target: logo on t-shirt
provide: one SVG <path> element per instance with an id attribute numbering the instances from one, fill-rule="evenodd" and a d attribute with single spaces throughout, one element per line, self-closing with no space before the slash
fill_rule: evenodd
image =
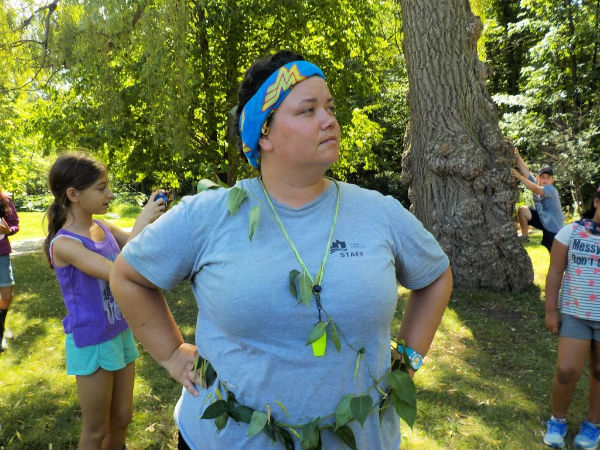
<path id="1" fill-rule="evenodd" d="M 99 282 L 102 295 L 103 307 L 108 322 L 112 325 L 117 321 L 122 320 L 123 316 L 113 296 L 108 281 L 98 279 L 98 283 Z"/>
<path id="2" fill-rule="evenodd" d="M 341 241 L 336 239 L 330 246 L 330 254 L 339 254 L 339 258 L 358 257 L 362 257 L 365 253 L 364 246 L 360 244 L 352 243 L 347 244 L 346 241 Z"/>

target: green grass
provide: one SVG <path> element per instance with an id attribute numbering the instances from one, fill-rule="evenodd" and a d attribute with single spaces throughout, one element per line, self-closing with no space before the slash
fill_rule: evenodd
<path id="1" fill-rule="evenodd" d="M 413 430 L 403 424 L 403 449 L 473 449 L 478 448 L 527 449 L 544 448 L 541 442 L 545 421 L 550 413 L 550 386 L 556 355 L 557 340 L 544 327 L 543 285 L 549 259 L 547 251 L 539 245 L 541 236 L 533 233 L 531 241 L 526 247 L 534 263 L 536 284 L 529 291 L 514 295 L 485 292 L 455 292 L 424 365 L 415 378 L 418 391 L 418 418 Z M 81 425 L 74 378 L 65 374 L 63 348 L 64 337 L 60 321 L 64 314 L 64 308 L 55 278 L 40 253 L 15 256 L 13 261 L 17 283 L 14 302 L 8 317 L 8 325 L 15 334 L 10 350 L 0 356 L 0 448 L 12 449 L 33 448 L 75 449 Z M 176 431 L 171 412 L 182 389 L 143 351 L 137 366 L 134 400 L 134 418 L 129 430 L 128 448 L 147 449 L 176 449 Z M 167 293 L 174 315 L 188 341 L 193 341 L 196 311 L 195 301 L 187 284 L 182 284 Z M 579 385 L 569 413 L 570 443 L 579 421 L 585 417 L 587 405 L 587 374 Z M 395 326 L 399 324 L 407 293 L 401 290 Z"/>
<path id="2" fill-rule="evenodd" d="M 11 242 L 15 242 L 21 240 L 43 237 L 46 233 L 46 228 L 47 224 L 44 217 L 45 212 L 18 212 L 20 229 L 18 233 L 10 237 Z M 131 227 L 140 211 L 140 207 L 128 205 L 118 208 L 114 211 L 97 217 L 101 219 L 109 221 L 119 227 L 124 228 Z"/>

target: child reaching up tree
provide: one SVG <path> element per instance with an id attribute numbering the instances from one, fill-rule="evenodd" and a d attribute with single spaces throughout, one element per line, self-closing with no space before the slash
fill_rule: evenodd
<path id="1" fill-rule="evenodd" d="M 139 355 L 129 327 L 114 300 L 108 284 L 110 269 L 117 255 L 126 242 L 163 213 L 167 207 L 164 198 L 157 198 L 158 192 L 153 192 L 129 233 L 110 224 L 94 219 L 93 214 L 105 214 L 113 197 L 109 184 L 107 169 L 98 161 L 84 154 L 64 154 L 56 160 L 49 172 L 49 184 L 54 200 L 47 212 L 48 232 L 44 245 L 44 251 L 55 273 L 64 298 L 67 314 L 63 321 L 63 327 L 66 334 L 65 342 L 67 374 L 76 376 L 77 389 L 82 413 L 82 429 L 79 441 L 79 449 L 124 449 L 127 428 L 131 419 L 134 381 L 134 361 Z"/>
<path id="2" fill-rule="evenodd" d="M 588 418 L 583 422 L 574 442 L 576 447 L 588 449 L 596 448 L 600 439 L 600 238 L 600 189 L 594 196 L 592 208 L 581 220 L 563 227 L 556 235 L 551 252 L 551 259 L 546 281 L 546 326 L 554 334 L 559 335 L 557 363 L 552 384 L 552 416 L 547 423 L 547 430 L 544 436 L 544 443 L 550 446 L 562 448 L 567 430 L 566 414 L 574 393 L 576 384 L 584 369 L 587 357 L 590 352 L 590 381 Z"/>
<path id="3" fill-rule="evenodd" d="M 541 230 L 543 235 L 541 244 L 550 252 L 555 234 L 560 230 L 564 222 L 564 217 L 558 192 L 554 184 L 553 168 L 546 166 L 539 170 L 537 177 L 534 178 L 527 165 L 522 158 L 517 147 L 514 147 L 514 152 L 518 164 L 519 170 L 511 169 L 512 175 L 524 184 L 533 194 L 535 207 L 520 206 L 517 214 L 521 230 L 520 239 L 525 242 L 529 242 L 528 229 L 530 225 Z"/>

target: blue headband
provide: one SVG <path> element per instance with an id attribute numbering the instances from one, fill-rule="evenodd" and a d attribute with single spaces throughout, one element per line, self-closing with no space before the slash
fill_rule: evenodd
<path id="1" fill-rule="evenodd" d="M 239 126 L 243 149 L 245 155 L 251 165 L 255 168 L 259 168 L 259 147 L 258 143 L 261 135 L 263 124 L 271 113 L 275 110 L 289 93 L 293 86 L 307 78 L 316 75 L 324 79 L 324 75 L 319 67 L 307 61 L 293 61 L 282 66 L 267 79 L 245 105 L 239 118 Z"/>

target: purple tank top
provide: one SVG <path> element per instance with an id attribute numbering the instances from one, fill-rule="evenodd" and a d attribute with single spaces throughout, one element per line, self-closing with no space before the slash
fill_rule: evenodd
<path id="1" fill-rule="evenodd" d="M 90 276 L 70 265 L 64 267 L 55 267 L 55 271 L 67 311 L 66 315 L 62 322 L 65 334 L 72 333 L 75 344 L 80 347 L 101 343 L 113 338 L 129 327 L 111 293 L 108 281 L 103 280 Z M 101 255 L 113 262 L 119 253 L 120 249 L 112 233 L 99 222 L 95 221 L 104 230 L 105 238 L 102 242 L 96 242 L 86 237 L 61 229 L 52 242 L 59 236 L 65 236 L 79 240 L 88 249 Z M 52 243 L 49 254 L 52 255 Z"/>

